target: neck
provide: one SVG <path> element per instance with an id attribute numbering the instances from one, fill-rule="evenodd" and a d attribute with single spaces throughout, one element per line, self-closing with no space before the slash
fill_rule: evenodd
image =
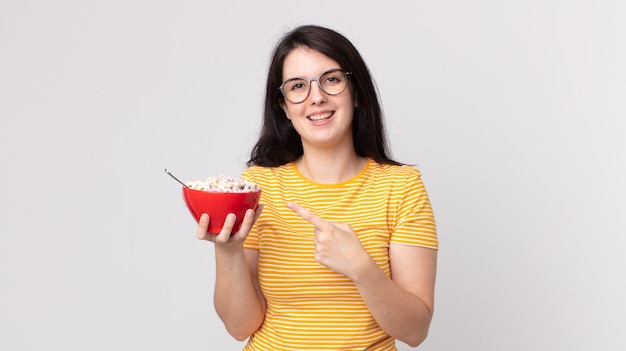
<path id="1" fill-rule="evenodd" d="M 315 182 L 323 184 L 336 184 L 347 180 L 355 176 L 362 171 L 366 164 L 366 158 L 359 156 L 352 149 L 351 152 L 345 152 L 343 153 L 330 151 L 328 152 L 305 152 L 301 158 L 296 161 L 296 166 L 300 172 L 307 178 Z"/>

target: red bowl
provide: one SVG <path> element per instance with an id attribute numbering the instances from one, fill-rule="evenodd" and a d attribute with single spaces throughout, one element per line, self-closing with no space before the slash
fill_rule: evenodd
<path id="1" fill-rule="evenodd" d="M 254 192 L 226 193 L 228 192 L 212 192 L 201 190 L 197 190 L 183 187 L 183 197 L 188 208 L 195 220 L 199 221 L 200 217 L 203 213 L 207 213 L 210 217 L 208 232 L 215 234 L 220 232 L 228 214 L 232 213 L 236 215 L 236 220 L 231 233 L 236 233 L 239 229 L 244 217 L 245 213 L 248 209 L 256 209 L 260 199 L 261 190 Z"/>

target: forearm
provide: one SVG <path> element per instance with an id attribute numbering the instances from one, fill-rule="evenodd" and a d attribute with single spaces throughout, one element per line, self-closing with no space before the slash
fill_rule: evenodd
<path id="1" fill-rule="evenodd" d="M 386 275 L 373 261 L 370 266 L 358 277 L 354 280 L 361 295 L 379 326 L 389 335 L 414 347 L 420 344 L 427 336 L 432 316 L 432 312 L 428 306 L 420 297 L 413 294 L 404 289 Z"/>
<path id="2" fill-rule="evenodd" d="M 231 251 L 216 247 L 215 255 L 216 259 L 216 280 L 214 296 L 215 309 L 230 334 L 238 340 L 244 340 L 257 330 L 263 321 L 264 317 L 264 305 L 261 300 L 251 277 L 246 257 L 243 250 Z"/>

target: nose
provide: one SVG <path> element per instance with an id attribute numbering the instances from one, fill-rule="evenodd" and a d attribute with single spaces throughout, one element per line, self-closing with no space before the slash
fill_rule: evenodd
<path id="1" fill-rule="evenodd" d="M 326 95 L 322 89 L 320 83 L 317 81 L 311 81 L 310 86 L 309 99 L 310 97 L 311 102 L 316 103 L 323 101 L 326 97 Z"/>

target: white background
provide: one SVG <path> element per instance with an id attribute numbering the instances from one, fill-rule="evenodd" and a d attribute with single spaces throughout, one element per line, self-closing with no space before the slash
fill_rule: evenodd
<path id="1" fill-rule="evenodd" d="M 395 158 L 418 165 L 436 210 L 441 245 L 435 314 L 430 335 L 420 350 L 516 351 L 521 350 L 626 350 L 626 260 L 623 253 L 626 246 L 626 2 L 534 0 L 520 1 L 454 0 L 405 2 L 323 1 L 86 1 L 0 0 L 0 350 L 238 350 L 243 346 L 228 335 L 213 310 L 214 261 L 212 244 L 195 240 L 195 223 L 182 202 L 179 186 L 162 171 L 167 167 L 185 181 L 241 172 L 260 127 L 262 95 L 270 53 L 279 36 L 297 24 L 315 23 L 334 28 L 349 37 L 365 57 L 380 90 Z"/>

